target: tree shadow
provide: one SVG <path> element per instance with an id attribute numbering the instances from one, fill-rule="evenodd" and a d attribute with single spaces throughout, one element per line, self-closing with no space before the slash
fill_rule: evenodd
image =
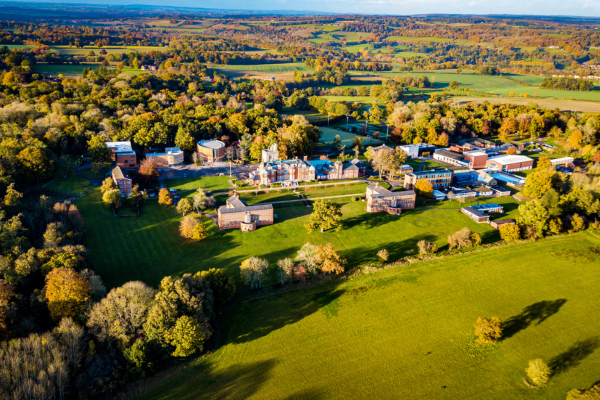
<path id="1" fill-rule="evenodd" d="M 539 325 L 551 316 L 557 313 L 567 300 L 565 299 L 559 299 L 552 301 L 543 301 L 535 303 L 523 309 L 523 311 L 519 314 L 510 318 L 504 322 L 503 335 L 503 339 L 507 339 L 513 336 L 519 332 L 529 327 L 533 323 L 537 321 L 536 325 Z"/>
<path id="2" fill-rule="evenodd" d="M 318 400 L 324 398 L 323 394 L 319 392 L 315 389 L 309 389 L 301 391 L 294 393 L 284 398 L 286 399 L 283 400 Z"/>
<path id="3" fill-rule="evenodd" d="M 598 337 L 593 337 L 588 339 L 576 342 L 567 350 L 551 359 L 548 366 L 551 368 L 553 377 L 569 370 L 570 369 L 577 366 L 582 361 L 594 352 L 600 345 L 600 341 Z"/>
<path id="4" fill-rule="evenodd" d="M 245 399 L 257 393 L 261 387 L 270 377 L 272 369 L 276 366 L 278 361 L 272 359 L 268 360 L 246 364 L 236 364 L 226 368 L 226 370 L 217 373 L 204 371 L 207 374 L 206 379 L 198 379 L 198 375 L 192 376 L 184 372 L 181 377 L 186 376 L 191 379 L 178 385 L 174 385 L 169 394 L 178 399 L 196 399 L 200 398 L 209 399 Z M 190 380 L 196 381 L 192 386 Z"/>

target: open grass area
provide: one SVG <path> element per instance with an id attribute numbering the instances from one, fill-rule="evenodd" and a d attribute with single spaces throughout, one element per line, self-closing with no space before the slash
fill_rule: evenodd
<path id="1" fill-rule="evenodd" d="M 281 114 L 288 115 L 303 115 L 310 122 L 327 120 L 327 114 L 322 114 L 315 110 L 302 110 L 295 108 L 286 106 L 282 110 Z"/>
<path id="2" fill-rule="evenodd" d="M 273 264 L 277 259 L 292 256 L 307 240 L 316 244 L 332 242 L 349 261 L 348 268 L 376 261 L 376 252 L 382 247 L 388 247 L 391 259 L 401 258 L 407 250 L 415 250 L 417 241 L 424 239 L 435 242 L 442 248 L 447 245 L 447 235 L 466 226 L 482 234 L 485 242 L 497 240 L 497 232 L 485 224 L 478 224 L 455 210 L 406 210 L 400 217 L 383 213 L 369 214 L 363 210 L 365 202 L 353 202 L 348 198 L 340 199 L 345 226 L 341 231 L 315 232 L 308 234 L 304 226 L 312 209 L 300 203 L 292 203 L 283 207 L 275 206 L 276 223 L 245 234 L 238 230 L 219 231 L 214 229 L 214 224 L 207 220 L 206 224 L 211 231 L 210 237 L 204 241 L 196 242 L 181 238 L 178 233 L 180 216 L 176 214 L 173 207 L 166 208 L 159 206 L 156 200 L 148 200 L 142 209 L 142 216 L 137 218 L 114 218 L 109 210 L 102 203 L 99 189 L 94 189 L 91 194 L 76 202 L 85 220 L 86 243 L 92 254 L 96 268 L 109 288 L 139 279 L 156 286 L 164 276 L 222 267 L 239 279 L 239 265 L 246 258 L 253 256 L 265 257 Z M 331 189 L 327 189 L 317 194 L 323 195 Z M 340 195 L 344 189 L 340 186 Z"/>
<path id="3" fill-rule="evenodd" d="M 503 96 L 509 99 L 511 103 L 515 99 L 521 99 L 527 102 L 531 101 L 536 102 L 535 94 L 539 98 L 570 99 L 577 100 L 600 101 L 600 90 L 585 92 L 548 89 L 541 89 L 536 86 L 527 86 L 519 84 L 517 81 L 522 81 L 529 84 L 539 84 L 542 77 L 535 77 L 523 75 L 511 75 L 507 78 L 500 76 L 489 76 L 473 74 L 451 74 L 443 72 L 422 73 L 420 72 L 406 73 L 394 72 L 378 72 L 378 75 L 385 76 L 411 75 L 417 77 L 424 75 L 430 79 L 435 78 L 433 89 L 439 91 L 441 90 L 449 92 L 449 83 L 453 81 L 457 81 L 460 88 L 465 89 L 476 90 L 483 93 Z M 456 93 L 465 95 L 469 93 L 463 91 Z M 427 93 L 427 89 L 418 89 Z M 514 97 L 509 97 L 510 93 L 514 93 Z M 522 97 L 527 93 L 527 98 Z"/>
<path id="4" fill-rule="evenodd" d="M 339 135 L 341 140 L 346 146 L 345 151 L 348 153 L 352 151 L 351 146 L 355 139 L 358 135 L 351 133 L 346 132 L 331 128 L 321 127 L 322 134 L 320 138 L 320 143 L 332 143 L 334 140 L 336 135 Z M 376 146 L 383 143 L 381 140 L 360 136 L 362 138 L 364 146 L 370 146 L 374 145 Z"/>
<path id="5" fill-rule="evenodd" d="M 93 69 L 99 68 L 101 64 L 81 64 L 77 65 L 61 64 L 45 64 L 37 63 L 33 69 L 35 73 L 55 75 L 61 74 L 66 75 L 81 75 L 84 68 Z"/>
<path id="6" fill-rule="evenodd" d="M 564 399 L 570 389 L 589 386 L 598 380 L 600 322 L 594 317 L 600 297 L 599 240 L 586 231 L 575 235 L 557 237 L 402 267 L 345 280 L 243 302 L 228 311 L 221 321 L 219 347 L 213 354 L 193 362 L 176 375 L 164 381 L 139 399 L 345 399 L 352 398 L 451 399 Z M 473 324 L 481 316 L 498 316 L 504 320 L 505 339 L 492 346 L 474 343 Z M 527 388 L 523 381 L 528 361 L 540 357 L 553 367 L 553 375 L 547 387 L 536 390 Z M 402 242 L 382 243 L 382 247 L 402 247 Z M 362 257 L 362 252 L 351 252 L 352 256 Z"/>
<path id="7" fill-rule="evenodd" d="M 210 177 L 193 178 L 195 177 L 188 178 L 168 179 L 164 180 L 167 187 L 171 189 L 184 190 L 194 190 L 199 188 L 203 188 L 211 192 L 218 191 L 226 191 L 230 189 L 230 186 L 228 182 L 231 178 L 228 176 L 208 176 Z"/>
<path id="8" fill-rule="evenodd" d="M 273 73 L 286 73 L 293 72 L 299 70 L 305 72 L 309 71 L 307 70 L 303 63 L 279 63 L 275 64 L 262 64 L 240 65 L 230 64 L 226 65 L 218 64 L 211 64 L 211 67 L 216 69 L 223 70 L 250 71 L 254 72 Z"/>
<path id="9" fill-rule="evenodd" d="M 63 53 L 70 55 L 87 55 L 92 50 L 96 55 L 100 55 L 100 50 L 104 49 L 109 54 L 127 54 L 133 52 L 138 52 L 163 51 L 168 50 L 168 48 L 157 46 L 131 46 L 125 47 L 109 46 L 100 48 L 96 46 L 87 46 L 80 48 L 65 46 L 50 46 L 50 52 Z"/>
<path id="10" fill-rule="evenodd" d="M 72 172 L 68 174 L 65 179 L 62 175 L 52 182 L 45 186 L 45 189 L 66 193 L 72 194 L 77 193 L 84 193 L 88 191 L 93 189 L 93 187 L 88 180 L 81 177 Z"/>

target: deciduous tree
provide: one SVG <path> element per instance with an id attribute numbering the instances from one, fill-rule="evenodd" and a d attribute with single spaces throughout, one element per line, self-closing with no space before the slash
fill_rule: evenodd
<path id="1" fill-rule="evenodd" d="M 433 184 L 429 181 L 425 179 L 419 179 L 415 184 L 415 192 L 419 195 L 423 197 L 430 198 L 433 196 Z"/>
<path id="2" fill-rule="evenodd" d="M 83 278 L 78 272 L 73 269 L 67 268 L 58 268 L 49 272 L 46 278 L 45 295 L 52 318 L 58 321 L 64 317 L 78 318 L 90 296 L 90 291 L 89 282 Z"/>
<path id="3" fill-rule="evenodd" d="M 493 344 L 501 338 L 502 332 L 502 320 L 498 317 L 492 317 L 491 319 L 479 317 L 474 325 L 475 329 L 475 335 L 479 338 L 475 341 L 482 344 L 487 343 Z"/>
<path id="4" fill-rule="evenodd" d="M 551 370 L 549 366 L 541 359 L 535 359 L 529 361 L 529 365 L 526 370 L 527 378 L 530 384 L 540 387 L 547 383 L 549 379 L 551 374 Z"/>
<path id="5" fill-rule="evenodd" d="M 521 236 L 520 230 L 518 226 L 514 224 L 504 224 L 499 227 L 500 238 L 507 242 L 514 242 L 520 240 L 520 234 Z"/>
<path id="6" fill-rule="evenodd" d="M 166 207 L 172 205 L 172 199 L 169 192 L 167 188 L 163 188 L 159 190 L 158 202 L 160 205 L 164 205 Z"/>
<path id="7" fill-rule="evenodd" d="M 268 260 L 257 257 L 250 257 L 242 262 L 240 269 L 241 275 L 243 280 L 250 285 L 250 288 L 253 289 L 262 287 L 263 280 L 265 279 L 265 275 L 268 264 Z"/>
<path id="8" fill-rule="evenodd" d="M 342 266 L 348 262 L 336 251 L 334 245 L 329 243 L 325 245 L 319 245 L 316 250 L 315 257 L 318 267 L 322 272 L 327 273 L 332 273 L 339 274 L 344 272 L 344 267 Z"/>
<path id="9" fill-rule="evenodd" d="M 140 163 L 140 167 L 138 171 L 138 175 L 139 179 L 149 184 L 157 181 L 160 174 L 158 170 L 158 165 L 157 161 L 155 157 L 150 157 L 152 158 L 147 158 Z"/>
<path id="10" fill-rule="evenodd" d="M 328 200 L 318 199 L 313 204 L 313 213 L 309 216 L 309 221 L 305 226 L 310 232 L 316 229 L 320 229 L 321 233 L 329 229 L 341 230 L 343 224 L 342 219 L 341 205 Z"/>
<path id="11" fill-rule="evenodd" d="M 294 262 L 289 258 L 285 258 L 277 261 L 277 275 L 279 282 L 283 285 L 291 279 L 293 275 Z"/>

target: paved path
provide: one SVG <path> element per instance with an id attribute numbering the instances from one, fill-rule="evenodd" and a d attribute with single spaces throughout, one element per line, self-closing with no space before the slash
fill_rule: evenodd
<path id="1" fill-rule="evenodd" d="M 426 162 L 425 158 L 424 160 L 423 158 L 422 161 L 417 172 L 423 171 L 422 170 Z"/>

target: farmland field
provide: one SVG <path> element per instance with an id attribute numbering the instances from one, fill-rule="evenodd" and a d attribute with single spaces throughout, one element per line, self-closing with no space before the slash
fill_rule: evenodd
<path id="1" fill-rule="evenodd" d="M 230 64 L 226 65 L 218 64 L 212 64 L 211 67 L 216 69 L 223 70 L 250 71 L 254 72 L 273 73 L 286 73 L 293 72 L 299 70 L 304 72 L 308 71 L 303 63 L 282 63 L 278 64 L 265 64 L 243 65 L 238 65 Z"/>
<path id="2" fill-rule="evenodd" d="M 153 387 L 142 399 L 337 399 L 356 398 L 473 399 L 477 398 L 496 399 L 565 399 L 567 391 L 577 387 L 588 387 L 598 380 L 597 366 L 600 362 L 600 322 L 594 318 L 600 298 L 597 288 L 600 283 L 600 241 L 587 231 L 573 235 L 557 237 L 406 266 L 345 280 L 243 302 L 229 310 L 221 321 L 223 329 L 219 334 L 219 347 L 214 353 L 192 362 L 178 374 Z M 479 345 L 474 342 L 473 324 L 479 316 L 498 316 L 504 320 L 504 339 L 494 345 Z M 554 370 L 547 387 L 536 390 L 528 389 L 523 382 L 528 360 L 542 357 Z M 349 252 L 348 257 L 360 257 L 363 253 Z M 404 246 L 400 241 L 387 246 Z"/>
<path id="3" fill-rule="evenodd" d="M 100 55 L 100 50 L 104 49 L 109 54 L 123 54 L 128 53 L 135 52 L 142 53 L 140 52 L 160 51 L 164 51 L 169 48 L 154 46 L 139 46 L 117 47 L 111 47 L 109 46 L 100 48 L 95 46 L 85 46 L 84 48 L 80 48 L 64 46 L 51 46 L 49 50 L 59 53 L 64 53 L 70 55 L 87 55 L 90 51 L 94 51 L 95 55 Z"/>
<path id="4" fill-rule="evenodd" d="M 93 255 L 96 268 L 109 288 L 120 285 L 128 281 L 140 279 L 155 287 L 164 276 L 204 270 L 210 268 L 223 268 L 239 278 L 239 264 L 246 258 L 252 256 L 266 257 L 272 264 L 279 258 L 291 256 L 306 242 L 321 243 L 332 242 L 349 260 L 349 267 L 376 261 L 375 253 L 383 246 L 389 249 L 391 259 L 402 257 L 405 251 L 414 249 L 418 240 L 425 239 L 435 242 L 442 248 L 446 245 L 446 236 L 466 226 L 482 234 L 485 242 L 497 240 L 497 232 L 488 225 L 476 223 L 456 210 L 407 210 L 400 216 L 384 214 L 368 214 L 363 210 L 364 202 L 351 202 L 349 197 L 341 200 L 345 226 L 341 231 L 307 233 L 304 227 L 311 209 L 296 203 L 284 206 L 276 206 L 274 213 L 278 216 L 274 225 L 262 227 L 250 234 L 244 234 L 237 230 L 218 231 L 211 220 L 204 221 L 211 232 L 207 240 L 196 242 L 181 238 L 178 233 L 180 215 L 176 214 L 173 207 L 166 208 L 159 206 L 156 200 L 148 200 L 142 211 L 142 216 L 137 218 L 114 218 L 111 211 L 102 204 L 100 191 L 96 188 L 87 196 L 76 202 L 84 218 L 86 226 L 86 243 Z"/>
<path id="5" fill-rule="evenodd" d="M 521 85 L 513 80 L 505 78 L 501 76 L 489 76 L 470 74 L 458 74 L 436 73 L 437 72 L 426 73 L 377 72 L 380 76 L 395 76 L 410 75 L 416 77 L 423 75 L 427 76 L 430 80 L 435 77 L 434 89 L 439 90 L 447 90 L 450 82 L 455 81 L 459 82 L 459 87 L 463 89 L 467 88 L 490 94 L 500 95 L 508 97 L 511 92 L 514 92 L 516 97 L 522 97 L 525 93 L 530 98 L 537 94 L 538 97 L 545 98 L 570 99 L 577 100 L 600 101 L 600 90 L 588 92 L 559 90 L 549 89 L 541 89 L 538 87 Z M 534 78 L 523 75 L 516 75 L 511 77 L 516 80 L 521 80 L 527 83 L 541 83 L 538 76 Z"/>

